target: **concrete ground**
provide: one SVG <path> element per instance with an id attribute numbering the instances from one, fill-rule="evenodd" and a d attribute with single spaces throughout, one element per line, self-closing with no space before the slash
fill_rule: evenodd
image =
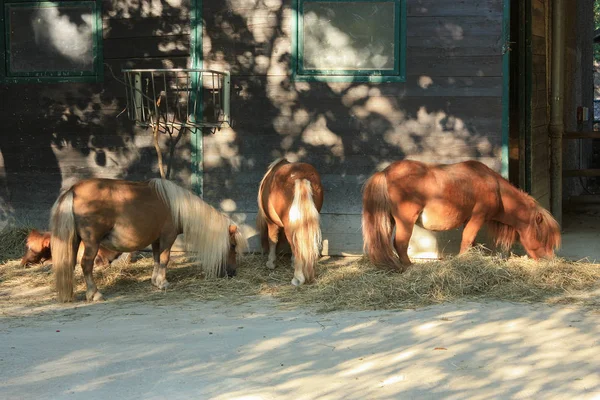
<path id="1" fill-rule="evenodd" d="M 487 302 L 479 303 L 464 302 L 406 311 L 340 312 L 318 315 L 308 310 L 283 310 L 275 300 L 261 299 L 237 306 L 223 302 L 156 302 L 110 301 L 98 304 L 53 305 L 42 308 L 12 309 L 9 314 L 0 314 L 0 399 L 245 399 L 510 399 L 600 399 L 600 310 L 574 307 Z M 587 211 L 583 213 L 565 215 L 562 256 L 573 259 L 586 258 L 600 262 L 600 212 Z"/>
<path id="2" fill-rule="evenodd" d="M 192 302 L 165 305 L 134 302 L 126 303 L 110 302 L 90 305 L 56 306 L 29 316 L 25 309 L 22 315 L 1 318 L 0 334 L 0 399 L 6 399 L 295 399 L 519 399 L 532 398 L 555 399 L 600 399 L 600 328 L 598 311 L 556 306 L 500 303 L 460 303 L 406 311 L 342 312 L 326 314 L 281 310 L 275 301 L 262 300 L 240 305 Z"/>
<path id="3" fill-rule="evenodd" d="M 583 207 L 575 212 L 566 212 L 563 216 L 563 221 L 562 248 L 559 250 L 558 255 L 573 260 L 587 259 L 588 261 L 600 263 L 600 205 Z"/>

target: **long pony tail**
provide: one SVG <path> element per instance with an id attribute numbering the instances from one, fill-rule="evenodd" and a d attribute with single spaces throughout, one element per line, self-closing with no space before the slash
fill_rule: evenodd
<path id="1" fill-rule="evenodd" d="M 266 218 L 262 209 L 262 207 L 260 207 L 257 214 L 256 219 L 256 228 L 259 233 L 259 235 L 261 242 L 261 247 L 263 252 L 267 252 L 269 248 L 268 233 L 268 227 Z"/>
<path id="2" fill-rule="evenodd" d="M 373 264 L 380 265 L 396 269 L 403 269 L 398 259 L 393 250 L 391 243 L 391 238 L 394 226 L 391 211 L 391 204 L 388 193 L 386 176 L 384 172 L 378 172 L 368 179 L 364 186 L 363 195 L 362 229 L 364 244 L 363 249 Z"/>
<path id="3" fill-rule="evenodd" d="M 292 238 L 296 261 L 301 263 L 306 282 L 309 283 L 315 278 L 315 271 L 314 269 L 319 257 L 322 238 L 320 226 L 320 215 L 314 203 L 311 183 L 308 179 L 295 180 L 294 197 L 289 213 L 289 228 Z"/>
<path id="4" fill-rule="evenodd" d="M 52 208 L 50 224 L 51 234 L 51 245 L 52 257 L 56 280 L 56 287 L 58 294 L 58 301 L 63 302 L 73 301 L 73 289 L 74 269 L 76 262 L 77 250 L 80 240 L 75 229 L 75 220 L 73 210 L 73 190 L 69 189 L 58 198 Z"/>

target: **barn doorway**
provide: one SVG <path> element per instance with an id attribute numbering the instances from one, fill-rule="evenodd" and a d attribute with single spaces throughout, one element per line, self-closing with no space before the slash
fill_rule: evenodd
<path id="1" fill-rule="evenodd" d="M 599 125 L 594 126 L 594 71 L 598 66 L 600 49 L 594 50 L 595 29 L 600 28 L 600 0 L 583 0 L 563 2 L 564 12 L 559 15 L 564 33 L 564 55 L 561 60 L 553 59 L 555 26 L 553 10 L 559 10 L 560 0 L 511 0 L 511 61 L 509 158 L 509 177 L 512 183 L 531 194 L 545 207 L 552 210 L 563 228 L 563 249 L 559 254 L 571 258 L 590 258 L 600 261 L 600 251 L 594 254 L 593 245 L 600 231 L 600 132 L 594 131 Z M 565 128 L 558 141 L 552 138 L 553 108 L 557 109 L 553 91 L 558 87 L 562 88 L 561 100 L 564 104 L 561 124 Z M 553 85 L 553 64 L 564 63 L 564 83 Z M 559 165 L 552 158 L 552 146 L 562 151 Z"/>

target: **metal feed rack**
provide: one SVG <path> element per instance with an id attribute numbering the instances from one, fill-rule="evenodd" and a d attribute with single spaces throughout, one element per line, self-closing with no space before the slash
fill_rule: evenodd
<path id="1" fill-rule="evenodd" d="M 231 126 L 230 111 L 230 72 L 202 69 L 122 69 L 126 89 L 127 109 L 129 118 L 144 127 L 151 127 L 157 130 L 162 128 L 168 131 L 176 129 L 209 127 L 213 130 L 220 129 L 226 124 Z"/>

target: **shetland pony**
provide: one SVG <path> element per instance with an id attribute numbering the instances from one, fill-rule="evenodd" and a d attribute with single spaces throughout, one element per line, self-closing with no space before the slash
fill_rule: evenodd
<path id="1" fill-rule="evenodd" d="M 431 231 L 445 231 L 464 225 L 460 253 L 464 252 L 472 245 L 479 230 L 485 224 L 498 245 L 507 250 L 519 238 L 528 255 L 534 259 L 552 257 L 555 249 L 560 246 L 561 238 L 559 226 L 553 217 L 530 196 L 512 185 L 497 173 L 480 162 L 469 161 L 445 165 L 431 165 L 416 161 L 404 160 L 392 164 L 382 171 L 374 174 L 364 185 L 363 198 L 362 228 L 365 252 L 373 263 L 387 266 L 402 271 L 411 263 L 407 253 L 408 246 L 415 222 Z M 392 250 L 391 237 L 394 226 L 396 230 L 393 242 L 397 257 Z"/>
<path id="2" fill-rule="evenodd" d="M 321 242 L 320 217 L 319 213 L 323 202 L 323 189 L 321 183 L 320 175 L 312 165 L 304 163 L 290 163 L 283 157 L 272 162 L 260 183 L 258 194 L 258 203 L 257 228 L 260 234 L 263 251 L 269 251 L 267 267 L 271 269 L 275 268 L 276 250 L 281 228 L 290 245 L 292 252 L 292 261 L 294 268 L 294 277 L 291 283 L 296 286 L 312 282 L 315 276 L 315 266 L 318 260 Z"/>
<path id="3" fill-rule="evenodd" d="M 34 228 L 28 235 L 26 239 L 26 251 L 22 258 L 20 265 L 22 268 L 33 264 L 37 264 L 43 262 L 51 262 L 52 258 L 50 243 L 51 239 L 51 232 L 40 232 Z M 100 247 L 94 263 L 97 266 L 107 265 L 119 257 L 122 253 L 111 251 L 102 247 Z M 78 262 L 80 262 L 83 252 L 83 244 L 81 244 L 78 251 Z"/>
<path id="4" fill-rule="evenodd" d="M 102 299 L 93 279 L 93 262 L 100 246 L 116 252 L 133 252 L 152 244 L 154 267 L 151 283 L 160 289 L 167 288 L 166 270 L 172 246 L 179 234 L 184 234 L 185 247 L 197 256 L 207 277 L 234 276 L 237 268 L 236 255 L 246 249 L 246 240 L 232 220 L 209 205 L 191 192 L 167 180 L 155 179 L 145 182 L 136 182 L 107 179 L 89 179 L 78 182 L 58 197 L 51 211 L 51 246 L 56 276 L 56 284 L 59 301 L 71 301 L 73 297 L 73 269 L 79 244 L 83 242 L 85 248 L 81 264 L 87 288 L 86 297 L 89 302 Z"/>

